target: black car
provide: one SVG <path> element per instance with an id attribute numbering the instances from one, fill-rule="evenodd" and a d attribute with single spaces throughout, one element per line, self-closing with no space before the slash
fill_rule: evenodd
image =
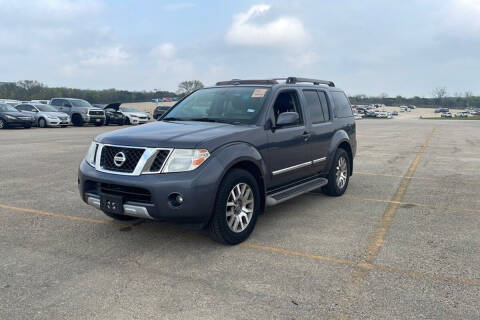
<path id="1" fill-rule="evenodd" d="M 253 230 L 258 217 L 266 208 L 313 190 L 321 190 L 329 196 L 341 196 L 347 188 L 353 167 L 353 161 L 356 151 L 356 127 L 351 107 L 346 95 L 330 81 L 291 77 L 274 80 L 236 80 L 219 82 L 216 86 L 197 90 L 171 108 L 160 121 L 144 125 L 101 134 L 94 139 L 84 160 L 80 164 L 78 181 L 81 199 L 114 219 L 123 220 L 142 218 L 174 221 L 207 228 L 214 239 L 227 244 L 235 244 L 245 240 Z"/>
<path id="2" fill-rule="evenodd" d="M 94 104 L 93 106 L 104 109 L 106 118 L 105 123 L 105 125 L 114 124 L 120 125 L 124 125 L 126 121 L 126 117 L 119 110 L 121 103 L 112 103 L 108 104 Z"/>
<path id="3" fill-rule="evenodd" d="M 0 129 L 5 129 L 9 127 L 18 127 L 31 128 L 34 121 L 34 118 L 28 115 L 22 113 L 12 106 L 8 104 L 0 104 Z"/>
<path id="4" fill-rule="evenodd" d="M 153 118 L 156 120 L 159 120 L 160 117 L 172 107 L 170 106 L 157 106 L 154 110 L 153 114 Z"/>

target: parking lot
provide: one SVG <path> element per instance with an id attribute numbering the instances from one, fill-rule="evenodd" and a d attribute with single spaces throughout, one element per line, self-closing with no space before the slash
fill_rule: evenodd
<path id="1" fill-rule="evenodd" d="M 3 130 L 0 134 L 0 319 L 155 319 L 291 319 L 350 318 L 479 319 L 480 312 L 480 121 L 361 120 L 357 122 L 359 146 L 349 187 L 344 197 L 332 198 L 319 193 L 310 193 L 271 208 L 260 218 L 254 232 L 247 242 L 231 248 L 211 241 L 204 232 L 189 230 L 176 225 L 151 221 L 115 222 L 81 201 L 77 189 L 77 168 L 94 136 L 116 127 L 92 127 L 57 129 Z"/>

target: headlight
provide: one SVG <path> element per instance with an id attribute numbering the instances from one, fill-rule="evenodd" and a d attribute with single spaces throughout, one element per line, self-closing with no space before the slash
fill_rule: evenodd
<path id="1" fill-rule="evenodd" d="M 97 143 L 93 142 L 92 142 L 88 150 L 87 154 L 85 158 L 85 161 L 92 166 L 95 167 L 95 157 L 98 145 Z"/>
<path id="2" fill-rule="evenodd" d="M 174 149 L 162 171 L 162 172 L 166 173 L 177 172 L 190 171 L 195 169 L 201 165 L 210 155 L 207 149 Z"/>
<path id="3" fill-rule="evenodd" d="M 52 119 L 59 119 L 55 116 L 48 115 L 47 118 Z"/>
<path id="4" fill-rule="evenodd" d="M 79 111 L 82 113 L 85 114 L 89 113 L 88 112 L 88 110 L 84 109 L 83 109 Z"/>
<path id="5" fill-rule="evenodd" d="M 9 119 L 13 120 L 17 118 L 13 116 L 7 114 L 7 115 L 4 116 L 8 119 Z"/>

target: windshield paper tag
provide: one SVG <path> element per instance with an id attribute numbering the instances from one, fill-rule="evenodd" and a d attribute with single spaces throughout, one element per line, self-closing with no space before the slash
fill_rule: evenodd
<path id="1" fill-rule="evenodd" d="M 264 97 L 266 92 L 267 92 L 267 89 L 255 89 L 252 94 L 251 97 L 252 98 L 262 98 Z"/>

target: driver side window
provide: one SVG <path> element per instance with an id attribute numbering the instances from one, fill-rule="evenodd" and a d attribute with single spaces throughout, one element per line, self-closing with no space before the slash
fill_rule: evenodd
<path id="1" fill-rule="evenodd" d="M 274 104 L 273 109 L 274 114 L 275 118 L 275 123 L 276 123 L 280 114 L 286 112 L 298 112 L 299 118 L 297 125 L 303 124 L 303 118 L 298 97 L 297 92 L 295 91 L 284 91 L 279 93 Z"/>

